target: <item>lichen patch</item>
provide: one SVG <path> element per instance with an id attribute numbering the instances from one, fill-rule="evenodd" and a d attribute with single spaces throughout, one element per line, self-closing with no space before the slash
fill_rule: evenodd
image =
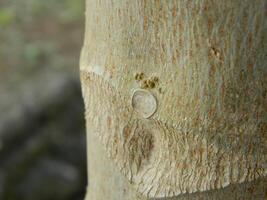
<path id="1" fill-rule="evenodd" d="M 144 118 L 148 118 L 150 117 L 156 112 L 157 108 L 157 101 L 154 95 L 152 95 L 149 91 L 141 89 L 136 89 L 138 90 L 135 90 L 132 96 L 132 106 L 135 112 L 139 114 L 140 116 Z"/>

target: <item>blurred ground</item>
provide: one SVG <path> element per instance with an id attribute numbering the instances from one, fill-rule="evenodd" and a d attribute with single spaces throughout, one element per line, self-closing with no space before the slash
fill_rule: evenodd
<path id="1" fill-rule="evenodd" d="M 78 63 L 83 37 L 84 0 L 0 0 L 0 200 L 82 200 L 85 192 L 86 178 L 86 158 L 85 135 L 83 113 L 83 105 L 80 88 Z"/>

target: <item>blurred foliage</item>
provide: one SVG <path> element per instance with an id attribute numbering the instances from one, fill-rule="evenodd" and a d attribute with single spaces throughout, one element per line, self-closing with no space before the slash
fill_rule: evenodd
<path id="1" fill-rule="evenodd" d="M 77 20 L 81 19 L 81 17 L 83 17 L 84 8 L 83 4 L 84 0 L 56 0 L 58 1 L 50 0 L 42 1 L 40 0 L 30 1 L 31 5 L 31 14 L 35 16 L 46 16 L 47 12 L 51 12 L 51 8 L 56 14 L 58 12 L 60 19 L 64 22 L 74 21 Z M 53 5 L 53 7 L 50 6 Z"/>
<path id="2" fill-rule="evenodd" d="M 79 80 L 79 58 L 83 40 L 84 14 L 84 6 L 85 0 L 0 0 L 0 199 L 11 200 L 19 199 L 24 200 L 79 200 L 83 199 L 86 182 L 86 166 L 83 106 Z"/>
<path id="3" fill-rule="evenodd" d="M 79 57 L 79 49 L 82 44 L 82 39 L 84 12 L 84 0 L 11 0 L 0 0 L 0 39 L 1 43 L 0 50 L 0 77 L 2 75 L 11 74 L 11 71 L 22 70 L 22 73 L 26 73 L 40 67 L 64 68 L 67 70 L 71 70 L 74 72 L 78 70 L 77 62 Z M 76 69 L 72 69 L 75 64 Z"/>
<path id="4" fill-rule="evenodd" d="M 13 23 L 14 19 L 15 19 L 15 15 L 13 10 L 11 9 L 3 8 L 1 9 L 0 10 L 0 27 L 2 28 L 12 23 Z"/>

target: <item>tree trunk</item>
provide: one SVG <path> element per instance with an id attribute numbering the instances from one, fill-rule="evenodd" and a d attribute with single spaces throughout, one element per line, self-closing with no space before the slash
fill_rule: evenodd
<path id="1" fill-rule="evenodd" d="M 163 1 L 131 0 L 87 0 L 85 40 L 80 63 L 82 87 L 86 110 L 87 141 L 88 149 L 88 168 L 89 182 L 86 200 L 111 200 L 180 199 L 267 199 L 267 78 L 267 39 L 266 0 L 198 0 L 194 1 L 184 0 Z"/>

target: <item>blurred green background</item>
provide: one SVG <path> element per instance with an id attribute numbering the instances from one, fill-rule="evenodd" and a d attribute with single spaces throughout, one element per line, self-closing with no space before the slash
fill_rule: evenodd
<path id="1" fill-rule="evenodd" d="M 83 109 L 79 78 L 79 56 L 82 45 L 84 25 L 84 0 L 0 0 L 0 200 L 80 200 L 84 198 L 86 183 L 86 151 Z"/>

